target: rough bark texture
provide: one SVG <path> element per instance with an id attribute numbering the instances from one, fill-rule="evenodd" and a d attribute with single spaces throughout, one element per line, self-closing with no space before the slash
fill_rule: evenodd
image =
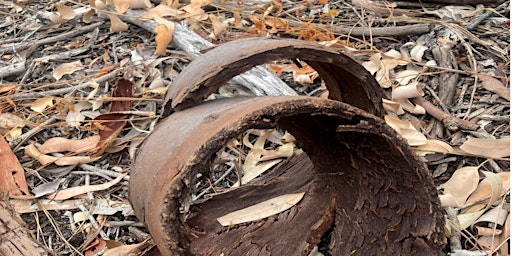
<path id="1" fill-rule="evenodd" d="M 145 142 L 135 160 L 130 179 L 130 200 L 138 217 L 147 224 L 156 243 L 164 255 L 188 254 L 199 255 L 239 255 L 243 252 L 249 255 L 308 255 L 321 236 L 330 231 L 329 252 L 334 255 L 438 255 L 443 244 L 443 220 L 435 188 L 427 169 L 415 157 L 404 141 L 380 119 L 361 110 L 339 102 L 307 97 L 284 97 L 240 98 L 217 100 L 174 113 L 159 126 Z M 285 168 L 281 175 L 268 178 L 266 182 L 253 183 L 200 204 L 192 205 L 190 199 L 198 172 L 208 176 L 208 163 L 217 151 L 231 139 L 249 128 L 270 128 L 276 126 L 287 130 L 293 134 L 309 157 L 309 162 Z M 257 222 L 223 229 L 215 219 L 223 215 L 289 192 L 307 192 L 302 201 L 290 210 Z M 178 209 L 189 209 L 185 214 Z"/>
<path id="2" fill-rule="evenodd" d="M 8 199 L 1 197 L 0 200 L 0 255 L 17 255 L 21 256 L 44 255 L 51 255 L 32 235 L 25 225 L 26 225 L 17 214 L 9 203 Z"/>

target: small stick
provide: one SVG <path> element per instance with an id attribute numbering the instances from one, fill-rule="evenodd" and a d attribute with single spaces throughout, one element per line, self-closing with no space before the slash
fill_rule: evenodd
<path id="1" fill-rule="evenodd" d="M 16 151 L 20 145 L 31 137 L 38 133 L 44 129 L 49 125 L 55 122 L 60 119 L 60 117 L 54 116 L 52 116 L 41 124 L 37 126 L 25 133 L 19 136 L 15 139 L 10 142 L 9 141 L 9 146 L 14 150 L 12 151 Z"/>
<path id="2" fill-rule="evenodd" d="M 456 228 L 460 226 L 457 216 L 456 212 L 450 207 L 444 207 L 445 211 L 452 227 L 449 239 L 450 243 L 450 248 L 452 252 L 456 250 L 460 250 L 462 249 L 461 242 L 461 236 L 459 230 Z"/>
<path id="3" fill-rule="evenodd" d="M 460 129 L 469 130 L 477 130 L 479 125 L 472 122 L 465 120 L 460 119 L 449 114 L 441 110 L 435 106 L 430 102 L 426 100 L 422 97 L 416 97 L 412 99 L 414 103 L 421 106 L 431 115 L 435 118 L 442 122 L 447 129 L 451 131 L 455 131 Z"/>

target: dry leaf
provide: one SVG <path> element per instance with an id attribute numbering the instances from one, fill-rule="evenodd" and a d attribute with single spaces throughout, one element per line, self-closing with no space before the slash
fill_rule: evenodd
<path id="1" fill-rule="evenodd" d="M 410 54 L 412 59 L 419 62 L 422 62 L 422 56 L 423 58 L 424 52 L 429 48 L 421 44 L 417 44 L 411 49 Z"/>
<path id="2" fill-rule="evenodd" d="M 458 207 L 463 206 L 469 196 L 477 187 L 479 182 L 479 178 L 478 167 L 462 167 L 454 172 L 452 176 L 444 185 L 444 191 L 443 195 L 440 195 L 441 205 L 444 207 Z"/>
<path id="3" fill-rule="evenodd" d="M 502 82 L 495 78 L 491 76 L 482 74 L 479 74 L 478 77 L 482 82 L 482 86 L 487 90 L 495 93 L 507 100 L 510 101 L 510 88 L 505 87 Z"/>
<path id="4" fill-rule="evenodd" d="M 500 243 L 501 245 L 500 249 L 501 255 L 509 255 L 508 243 L 506 241 L 510 239 L 510 214 L 508 214 L 504 225 L 503 227 L 503 231 L 499 238 Z"/>
<path id="5" fill-rule="evenodd" d="M 9 113 L 0 113 L 0 128 L 11 129 L 18 127 L 24 127 L 25 125 L 23 119 L 13 114 Z"/>
<path id="6" fill-rule="evenodd" d="M 399 99 L 395 100 L 395 102 L 400 104 L 403 109 L 413 114 L 415 114 L 422 115 L 426 113 L 426 111 L 423 107 L 419 105 L 415 105 L 408 99 Z"/>
<path id="7" fill-rule="evenodd" d="M 145 20 L 153 19 L 156 17 L 176 17 L 179 15 L 184 13 L 183 11 L 179 11 L 167 5 L 159 5 L 149 10 L 143 15 L 138 19 Z"/>
<path id="8" fill-rule="evenodd" d="M 419 74 L 419 71 L 413 70 L 404 70 L 397 73 L 396 73 L 395 77 L 395 81 L 396 81 L 401 85 L 407 85 L 411 80 L 416 78 Z M 420 87 L 418 83 L 419 89 L 421 92 L 421 85 Z"/>
<path id="9" fill-rule="evenodd" d="M 395 102 L 390 100 L 384 99 L 382 99 L 384 108 L 385 110 L 390 111 L 397 114 L 397 115 L 401 115 L 405 114 L 405 113 L 400 103 Z"/>
<path id="10" fill-rule="evenodd" d="M 45 96 L 47 97 L 40 98 L 38 99 L 32 103 L 30 108 L 34 111 L 40 113 L 42 113 L 45 109 L 53 106 L 53 97 L 51 96 Z"/>
<path id="11" fill-rule="evenodd" d="M 280 213 L 287 210 L 299 202 L 304 196 L 305 192 L 300 193 L 282 195 L 262 202 L 246 208 L 230 213 L 216 219 L 222 226 L 229 226 L 247 222 L 255 221 Z"/>
<path id="12" fill-rule="evenodd" d="M 121 181 L 126 174 L 124 174 L 119 176 L 115 179 L 106 183 L 97 185 L 89 185 L 74 187 L 58 191 L 57 192 L 50 195 L 48 195 L 48 198 L 52 200 L 65 200 L 78 195 L 84 194 L 90 192 L 103 190 L 107 189 Z"/>
<path id="13" fill-rule="evenodd" d="M 135 254 L 139 252 L 141 247 L 145 244 L 142 242 L 137 244 L 123 245 L 117 247 L 111 248 L 110 248 L 102 255 L 104 256 L 124 256 L 132 254 Z"/>
<path id="14" fill-rule="evenodd" d="M 505 222 L 509 212 L 507 208 L 501 207 L 498 206 L 491 209 L 484 214 L 477 220 L 474 222 L 475 226 L 479 225 L 481 226 L 485 225 L 486 226 L 490 223 L 493 227 L 495 223 L 496 224 L 503 226 Z"/>
<path id="15" fill-rule="evenodd" d="M 8 144 L 2 136 L 0 136 L 0 192 L 8 193 L 9 197 L 20 198 L 24 198 L 31 197 L 29 191 L 25 176 L 24 170 L 17 158 L 10 148 Z"/>
<path id="16" fill-rule="evenodd" d="M 60 185 L 64 180 L 65 179 L 55 179 L 54 181 L 46 183 L 43 183 L 36 187 L 32 189 L 32 193 L 33 193 L 35 198 L 39 198 L 39 197 L 53 193 L 57 191 Z"/>
<path id="17" fill-rule="evenodd" d="M 394 100 L 411 98 L 423 96 L 424 94 L 422 90 L 421 85 L 418 83 L 410 83 L 412 84 L 399 86 L 393 89 L 392 94 L 392 99 Z"/>
<path id="18" fill-rule="evenodd" d="M 500 191 L 499 191 L 498 195 L 504 193 L 510 189 L 510 172 L 504 172 L 495 174 L 497 178 L 492 179 L 488 178 L 482 180 L 475 191 L 471 195 L 465 204 L 469 204 L 480 201 L 493 195 L 492 187 L 500 187 Z M 470 213 L 478 211 L 484 208 L 488 204 L 494 202 L 487 200 L 481 202 L 483 203 L 476 204 L 464 210 L 463 213 Z M 497 189 L 494 189 L 496 193 Z"/>
<path id="19" fill-rule="evenodd" d="M 67 74 L 71 74 L 75 72 L 76 71 L 83 69 L 84 67 L 80 61 L 81 60 L 79 60 L 72 62 L 68 63 L 64 63 L 55 68 L 55 69 L 53 72 L 53 76 L 57 81 L 61 79 L 62 77 L 63 76 Z"/>
<path id="20" fill-rule="evenodd" d="M 44 154 L 59 152 L 67 152 L 80 153 L 87 152 L 95 148 L 100 139 L 100 135 L 96 135 L 84 139 L 76 140 L 69 139 L 60 137 L 57 137 L 49 139 L 39 147 L 39 151 Z"/>
<path id="21" fill-rule="evenodd" d="M 386 123 L 391 127 L 399 134 L 404 138 L 407 140 L 408 144 L 412 146 L 416 146 L 423 145 L 427 143 L 427 139 L 421 132 L 417 131 L 414 127 L 410 122 L 397 119 L 392 117 L 386 114 L 385 119 Z"/>
<path id="22" fill-rule="evenodd" d="M 74 11 L 71 7 L 61 4 L 56 4 L 57 10 L 59 13 L 61 18 L 65 20 L 70 20 L 75 18 L 76 16 L 75 12 Z"/>
<path id="23" fill-rule="evenodd" d="M 427 152 L 432 153 L 442 153 L 444 154 L 453 153 L 456 151 L 450 145 L 442 141 L 438 140 L 429 140 L 423 145 L 416 146 L 412 149 L 419 151 Z"/>
<path id="24" fill-rule="evenodd" d="M 117 15 L 108 13 L 105 14 L 109 17 L 111 23 L 110 30 L 110 32 L 118 32 L 127 31 L 128 29 L 128 25 L 120 19 Z"/>
<path id="25" fill-rule="evenodd" d="M 153 6 L 150 0 L 131 0 L 130 3 L 130 9 L 144 9 L 151 8 Z"/>
<path id="26" fill-rule="evenodd" d="M 126 12 L 129 9 L 131 0 L 112 0 L 115 7 L 117 13 L 121 14 Z"/>
<path id="27" fill-rule="evenodd" d="M 33 144 L 30 144 L 25 147 L 25 153 L 26 155 L 34 158 L 39 161 L 43 165 L 47 165 L 53 163 L 60 166 L 72 165 L 88 163 L 93 162 L 99 159 L 101 157 L 78 156 L 58 157 L 46 155 L 41 153 Z"/>
<path id="28" fill-rule="evenodd" d="M 166 50 L 168 45 L 172 40 L 173 36 L 172 35 L 174 27 L 170 28 L 165 25 L 161 24 L 156 27 L 154 32 L 156 33 L 155 40 L 157 46 L 155 50 L 155 54 L 157 55 L 164 56 L 166 55 Z M 170 23 L 173 24 L 175 23 Z"/>
<path id="29" fill-rule="evenodd" d="M 471 137 L 465 142 L 460 146 L 460 149 L 468 153 L 476 156 L 480 156 L 488 158 L 502 158 L 510 156 L 510 137 L 503 138 L 497 139 L 489 139 L 473 138 Z"/>
<path id="30" fill-rule="evenodd" d="M 211 14 L 210 16 L 209 14 L 209 18 L 212 23 L 212 26 L 213 30 L 210 34 L 209 37 L 215 39 L 220 35 L 220 33 L 228 26 L 219 21 L 219 20 L 217 17 L 217 16 Z"/>
<path id="31" fill-rule="evenodd" d="M 85 248 L 84 247 L 85 252 L 85 256 L 92 256 L 102 254 L 99 252 L 102 252 L 105 248 L 107 244 L 106 241 L 100 238 L 97 238 L 92 242 Z"/>

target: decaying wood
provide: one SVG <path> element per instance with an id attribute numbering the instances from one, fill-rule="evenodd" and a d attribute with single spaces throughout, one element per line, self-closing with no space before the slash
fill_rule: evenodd
<path id="1" fill-rule="evenodd" d="M 459 74 L 450 72 L 445 72 L 440 74 L 439 81 L 439 97 L 445 106 L 449 107 L 452 105 L 456 92 L 456 87 L 458 82 Z M 457 68 L 455 57 L 452 50 L 453 46 L 446 43 L 441 43 L 441 45 L 435 47 L 432 51 L 435 59 L 439 66 L 446 68 L 452 69 Z"/>
<path id="2" fill-rule="evenodd" d="M 1 196 L 0 201 L 0 255 L 17 255 L 21 256 L 44 255 L 51 255 L 32 235 L 29 230 L 10 204 L 8 199 L 4 196 Z"/>

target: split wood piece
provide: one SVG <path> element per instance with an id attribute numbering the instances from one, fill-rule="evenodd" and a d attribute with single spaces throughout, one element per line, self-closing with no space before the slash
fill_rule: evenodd
<path id="1" fill-rule="evenodd" d="M 381 119 L 342 102 L 310 97 L 283 96 L 279 97 L 243 97 L 214 100 L 174 113 L 161 123 L 144 142 L 135 159 L 130 174 L 129 198 L 137 217 L 147 225 L 152 236 L 163 255 L 240 255 L 244 254 L 253 255 L 308 255 L 324 235 L 331 240 L 324 243 L 332 255 L 407 255 L 439 255 L 444 242 L 444 220 L 433 181 L 425 165 L 418 160 L 405 142 Z M 277 174 L 268 174 L 236 189 L 214 197 L 206 202 L 192 202 L 191 197 L 195 190 L 198 175 L 210 177 L 210 164 L 218 151 L 232 139 L 249 129 L 266 129 L 276 127 L 282 128 L 293 134 L 308 157 L 294 159 L 278 168 Z M 262 220 L 230 227 L 222 227 L 215 218 L 280 195 L 305 191 L 303 199 L 289 210 Z"/>
<path id="2" fill-rule="evenodd" d="M 324 80 L 329 91 L 329 98 L 347 103 L 362 109 L 372 114 L 382 117 L 384 113 L 382 106 L 383 93 L 378 83 L 370 73 L 355 61 L 349 57 L 331 48 L 326 47 L 313 42 L 291 39 L 246 38 L 223 44 L 205 53 L 202 57 L 195 60 L 185 68 L 170 86 L 164 101 L 165 113 L 170 113 L 174 110 L 181 110 L 198 104 L 205 99 L 232 78 L 256 66 L 278 60 L 293 59 L 299 59 L 306 62 L 317 71 L 320 76 Z"/>
<path id="3" fill-rule="evenodd" d="M 51 255 L 51 253 L 33 237 L 29 230 L 10 204 L 6 196 L 0 196 L 0 255 L 16 255 L 20 256 L 41 255 Z"/>
<path id="4" fill-rule="evenodd" d="M 439 96 L 444 105 L 451 108 L 456 92 L 457 84 L 459 80 L 459 74 L 454 72 L 445 72 L 440 74 L 439 79 Z M 433 55 L 437 62 L 440 67 L 451 69 L 456 69 L 458 66 L 456 62 L 455 57 L 452 51 L 453 46 L 446 43 L 440 43 L 440 45 L 435 47 L 432 51 Z"/>

